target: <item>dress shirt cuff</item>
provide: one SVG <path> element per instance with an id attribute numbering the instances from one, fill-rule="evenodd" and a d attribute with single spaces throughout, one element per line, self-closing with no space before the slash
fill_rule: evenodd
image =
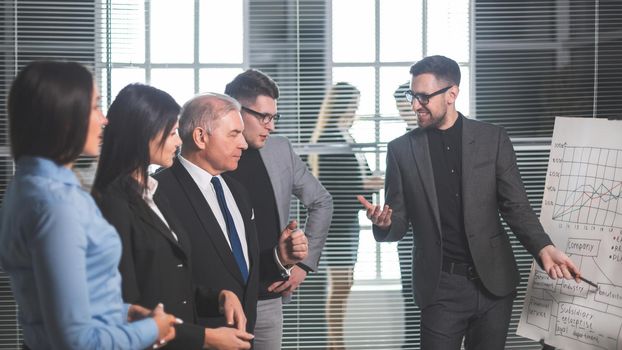
<path id="1" fill-rule="evenodd" d="M 124 323 L 125 321 L 126 323 L 129 317 L 129 310 L 131 306 L 131 304 L 127 303 L 123 303 L 123 315 L 125 315 Z"/>
<path id="2" fill-rule="evenodd" d="M 129 327 L 135 330 L 140 343 L 145 346 L 140 347 L 144 349 L 149 348 L 158 340 L 158 336 L 159 332 L 158 327 L 155 321 L 152 317 L 147 317 L 138 321 L 129 322 Z M 123 303 L 124 318 L 123 322 L 128 324 L 128 315 L 131 304 L 127 303 Z"/>
<path id="3" fill-rule="evenodd" d="M 129 323 L 130 327 L 134 330 L 138 337 L 140 346 L 137 348 L 145 349 L 149 348 L 158 340 L 158 336 L 159 332 L 158 327 L 155 321 L 152 317 L 149 317 L 144 319 Z"/>
<path id="4" fill-rule="evenodd" d="M 291 275 L 291 271 L 294 265 L 287 267 L 283 265 L 278 256 L 278 247 L 275 247 L 273 251 L 274 253 L 274 259 L 280 271 L 282 277 L 285 278 L 289 277 Z"/>

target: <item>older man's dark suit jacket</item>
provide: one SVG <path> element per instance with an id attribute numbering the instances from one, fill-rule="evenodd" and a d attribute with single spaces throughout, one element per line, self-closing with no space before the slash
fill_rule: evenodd
<path id="1" fill-rule="evenodd" d="M 253 332 L 256 318 L 256 308 L 258 293 L 259 262 L 258 257 L 258 244 L 252 208 L 249 197 L 244 188 L 236 181 L 225 174 L 222 177 L 226 182 L 234 197 L 244 221 L 250 266 L 248 281 L 244 283 L 242 276 L 231 250 L 217 220 L 199 188 L 190 175 L 180 162 L 176 160 L 171 168 L 162 171 L 155 175 L 159 183 L 158 191 L 162 191 L 169 200 L 171 209 L 179 220 L 190 239 L 192 250 L 193 279 L 196 285 L 214 290 L 226 289 L 235 293 L 241 302 L 248 321 L 247 326 L 247 332 Z M 212 317 L 208 318 L 199 318 L 199 322 L 211 327 L 226 326 L 224 317 Z M 235 203 L 228 203 L 230 207 Z"/>
<path id="2" fill-rule="evenodd" d="M 462 197 L 465 231 L 475 267 L 485 288 L 494 295 L 503 296 L 513 292 L 520 279 L 509 238 L 502 227 L 499 214 L 503 217 L 525 248 L 534 256 L 546 245 L 552 244 L 531 208 L 522 183 L 510 139 L 503 128 L 469 119 L 464 118 L 462 134 Z M 439 208 L 426 130 L 416 129 L 388 143 L 385 187 L 386 191 L 386 202 L 393 210 L 391 227 L 385 231 L 373 226 L 374 235 L 377 241 L 395 241 L 402 238 L 412 223 L 415 242 L 413 262 L 413 285 L 417 304 L 422 308 L 434 302 L 442 265 L 442 234 L 439 212 L 444 208 Z"/>

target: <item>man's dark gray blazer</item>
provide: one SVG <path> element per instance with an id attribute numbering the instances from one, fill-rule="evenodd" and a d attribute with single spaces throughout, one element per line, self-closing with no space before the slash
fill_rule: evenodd
<path id="1" fill-rule="evenodd" d="M 512 144 L 505 130 L 500 127 L 464 118 L 462 134 L 462 200 L 465 232 L 475 267 L 485 288 L 494 295 L 504 296 L 514 291 L 520 279 L 509 238 L 502 227 L 499 214 L 503 217 L 525 248 L 535 257 L 543 246 L 552 244 L 531 208 L 520 177 Z M 386 191 L 386 202 L 393 210 L 391 227 L 386 231 L 373 227 L 374 236 L 377 241 L 395 241 L 402 238 L 412 223 L 414 236 L 413 269 L 414 273 L 413 284 L 416 303 L 422 308 L 434 302 L 442 265 L 442 248 L 441 227 L 438 203 L 426 130 L 416 129 L 388 143 L 385 187 Z"/>
<path id="2" fill-rule="evenodd" d="M 162 191 L 168 199 L 173 214 L 179 221 L 190 239 L 192 250 L 192 269 L 194 282 L 197 286 L 219 291 L 225 289 L 234 292 L 241 301 L 247 320 L 247 331 L 252 333 L 254 329 L 258 293 L 259 261 L 259 250 L 252 208 L 249 197 L 242 185 L 225 174 L 222 177 L 231 191 L 244 221 L 249 259 L 249 275 L 247 283 L 244 283 L 241 273 L 229 245 L 217 220 L 199 188 L 189 173 L 179 161 L 175 160 L 173 166 L 160 172 L 154 176 L 159 181 L 158 191 Z M 211 327 L 227 326 L 223 316 L 215 318 L 199 318 L 200 323 Z"/>

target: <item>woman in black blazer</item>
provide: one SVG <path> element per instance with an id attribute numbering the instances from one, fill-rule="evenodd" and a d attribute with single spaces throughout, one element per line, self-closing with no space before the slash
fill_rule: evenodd
<path id="1" fill-rule="evenodd" d="M 170 167 L 181 143 L 177 132 L 180 107 L 168 93 L 146 85 L 132 84 L 122 89 L 108 110 L 108 124 L 104 133 L 102 150 L 92 192 L 105 218 L 115 226 L 121 237 L 123 252 L 119 268 L 123 278 L 122 285 L 123 297 L 125 301 L 151 308 L 161 301 L 168 310 L 186 322 L 176 327 L 177 337 L 166 347 L 173 349 L 249 349 L 252 335 L 245 332 L 246 320 L 240 301 L 235 294 L 229 291 L 213 291 L 205 286 L 197 287 L 193 286 L 190 262 L 190 242 L 175 217 L 163 215 L 170 212 L 166 198 L 157 191 L 157 181 L 148 175 L 149 164 Z M 213 329 L 194 324 L 199 315 L 207 317 L 217 315 L 220 311 L 224 311 L 227 321 L 236 328 L 224 327 Z"/>

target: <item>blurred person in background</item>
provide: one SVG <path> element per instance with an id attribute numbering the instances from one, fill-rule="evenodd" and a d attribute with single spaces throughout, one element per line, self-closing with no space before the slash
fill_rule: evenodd
<path id="1" fill-rule="evenodd" d="M 328 349 L 332 350 L 345 349 L 344 336 L 344 323 L 347 301 L 353 282 L 353 273 L 357 258 L 360 229 L 358 217 L 360 207 L 356 195 L 364 192 L 370 201 L 373 190 L 382 188 L 382 181 L 371 177 L 371 173 L 362 154 L 356 154 L 352 147 L 355 141 L 349 131 L 355 121 L 360 99 L 360 91 L 354 86 L 345 82 L 339 82 L 331 87 L 324 98 L 310 141 L 311 144 L 337 146 L 336 150 L 320 154 L 316 153 L 309 155 L 308 161 L 312 172 L 319 180 L 332 196 L 334 209 L 333 215 L 323 254 L 323 258 L 327 265 L 328 275 L 328 294 L 325 309 L 328 331 Z"/>

